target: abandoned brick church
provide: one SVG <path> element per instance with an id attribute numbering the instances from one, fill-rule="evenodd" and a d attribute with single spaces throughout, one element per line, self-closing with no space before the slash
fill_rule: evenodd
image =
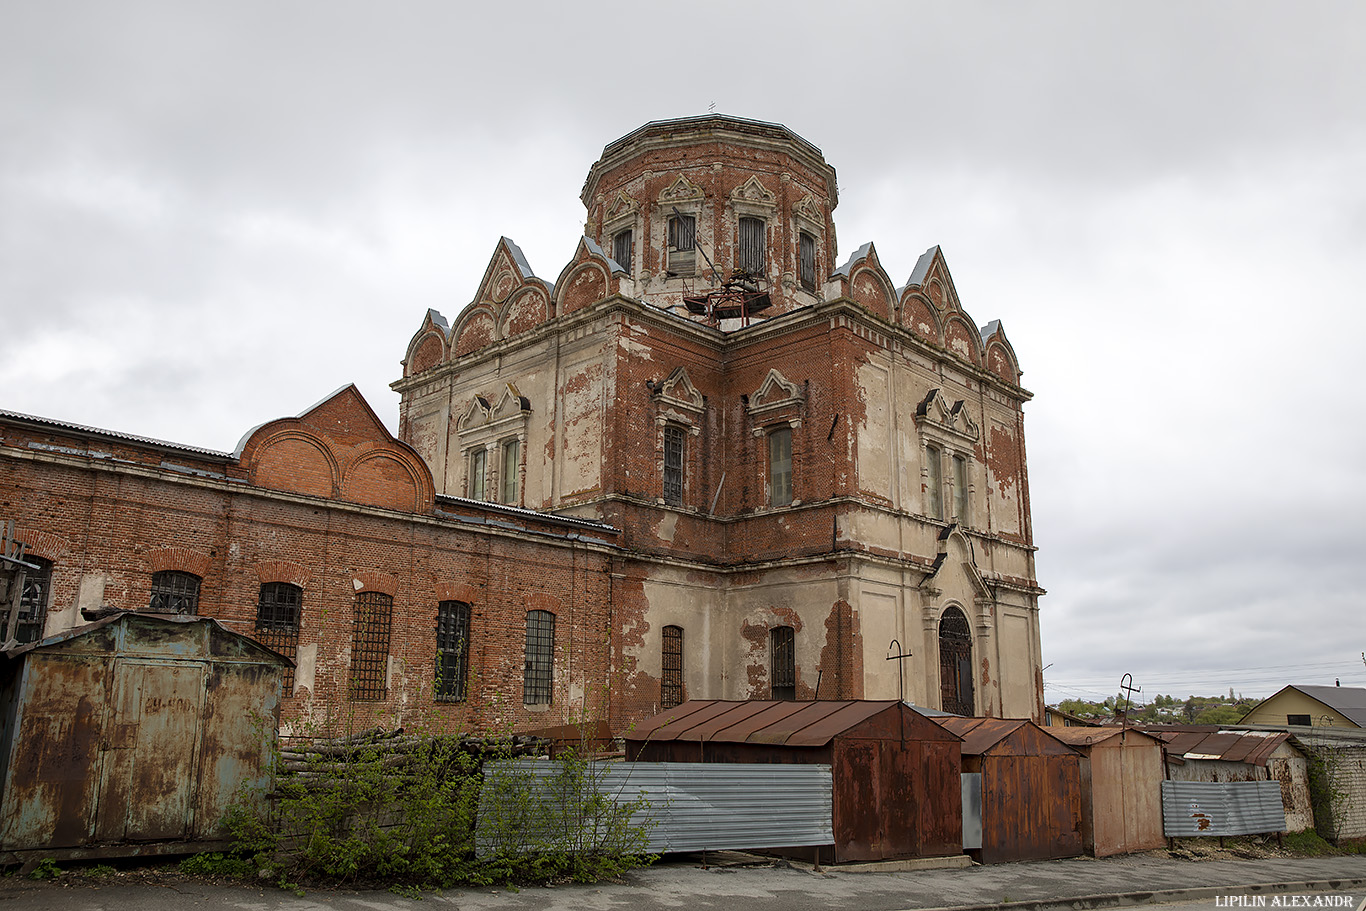
<path id="1" fill-rule="evenodd" d="M 554 283 L 536 276 L 513 241 L 501 238 L 472 301 L 451 322 L 429 310 L 403 359 L 399 438 L 393 438 L 356 390 L 347 386 L 298 416 L 261 424 L 228 454 L 0 412 L 0 518 L 13 518 L 30 569 L 9 628 L 21 642 L 62 632 L 115 609 L 190 612 L 211 616 L 295 659 L 284 711 L 287 730 L 431 721 L 450 727 L 531 729 L 587 717 L 621 728 L 685 699 L 897 699 L 968 715 L 1040 718 L 1042 689 L 1037 587 L 1032 544 L 1019 365 L 998 321 L 978 329 L 962 308 L 940 248 L 927 250 L 898 287 L 869 243 L 836 264 L 836 174 L 817 148 L 781 125 L 711 115 L 649 124 L 607 145 L 585 181 L 586 234 Z"/>

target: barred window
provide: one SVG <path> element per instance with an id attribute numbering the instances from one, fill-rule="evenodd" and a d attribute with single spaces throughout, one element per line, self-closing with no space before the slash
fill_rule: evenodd
<path id="1" fill-rule="evenodd" d="M 765 268 L 765 223 L 763 219 L 752 217 L 740 217 L 739 222 L 738 248 L 736 262 L 736 267 L 751 273 L 762 274 Z"/>
<path id="2" fill-rule="evenodd" d="M 771 666 L 771 684 L 772 698 L 776 700 L 796 700 L 795 639 L 793 626 L 779 626 L 771 629 L 770 636 Z"/>
<path id="3" fill-rule="evenodd" d="M 791 504 L 793 498 L 792 477 L 792 445 L 791 428 L 783 427 L 768 433 L 769 461 L 769 502 L 771 506 L 785 506 Z"/>
<path id="4" fill-rule="evenodd" d="M 802 232 L 799 236 L 799 248 L 798 252 L 799 264 L 799 278 L 801 286 L 808 291 L 816 291 L 816 240 L 810 233 Z"/>
<path id="5" fill-rule="evenodd" d="M 386 696 L 387 661 L 390 643 L 392 615 L 392 597 L 381 592 L 363 591 L 356 596 L 349 688 L 351 698 L 358 701 L 381 700 Z"/>
<path id="6" fill-rule="evenodd" d="M 668 268 L 672 271 L 688 274 L 694 272 L 696 252 L 696 218 L 692 215 L 674 215 L 668 219 Z"/>
<path id="7" fill-rule="evenodd" d="M 161 571 L 153 574 L 149 611 L 159 613 L 184 614 L 195 615 L 197 611 L 201 582 L 200 577 L 186 572 L 176 571 Z"/>
<path id="8" fill-rule="evenodd" d="M 39 641 L 42 637 L 50 594 L 52 563 L 41 558 L 25 557 L 24 561 L 35 565 L 39 568 L 26 571 L 19 606 L 19 611 L 14 634 L 18 643 L 23 644 Z"/>
<path id="9" fill-rule="evenodd" d="M 501 447 L 502 463 L 500 474 L 500 483 L 501 491 L 500 502 L 511 505 L 518 505 L 519 498 L 520 445 L 516 438 L 504 442 Z"/>
<path id="10" fill-rule="evenodd" d="M 302 590 L 299 586 L 282 582 L 274 582 L 261 585 L 258 602 L 258 611 L 255 624 L 255 638 L 264 645 L 294 661 L 297 657 L 297 650 L 301 617 Z M 294 669 L 285 669 L 284 680 L 284 690 L 287 695 L 293 691 Z"/>
<path id="11" fill-rule="evenodd" d="M 468 497 L 475 500 L 486 500 L 486 483 L 487 451 L 482 446 L 471 450 L 469 460 L 469 475 L 467 487 Z"/>
<path id="12" fill-rule="evenodd" d="M 613 258 L 628 274 L 632 274 L 633 242 L 633 232 L 630 228 L 616 234 L 613 239 Z"/>
<path id="13" fill-rule="evenodd" d="M 683 497 L 685 431 L 680 427 L 668 424 L 664 429 L 663 437 L 664 451 L 663 478 L 663 496 L 666 503 L 675 506 L 681 506 Z"/>
<path id="14" fill-rule="evenodd" d="M 450 600 L 439 602 L 436 629 L 436 699 L 444 701 L 463 701 L 466 697 L 466 685 L 468 662 L 471 607 L 468 603 Z"/>
<path id="15" fill-rule="evenodd" d="M 551 704 L 552 697 L 555 615 L 549 611 L 533 610 L 526 614 L 526 634 L 524 692 L 524 704 L 529 705 Z"/>
<path id="16" fill-rule="evenodd" d="M 683 631 L 681 627 L 670 625 L 662 628 L 661 661 L 661 708 L 669 709 L 682 703 L 684 690 L 683 681 Z"/>

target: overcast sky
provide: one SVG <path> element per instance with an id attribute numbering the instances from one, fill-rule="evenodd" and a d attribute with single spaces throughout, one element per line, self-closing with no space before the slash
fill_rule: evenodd
<path id="1" fill-rule="evenodd" d="M 1036 399 L 1025 407 L 1049 700 L 1106 696 L 1128 672 L 1145 694 L 1270 693 L 1286 683 L 1365 685 L 1366 389 L 1360 378 L 1366 299 L 1366 7 L 1359 3 L 802 3 L 681 3 L 39 2 L 0 0 L 0 408 L 230 452 L 247 428 L 301 410 L 349 381 L 396 430 L 398 363 L 429 306 L 453 319 L 471 299 L 500 234 L 515 239 L 538 275 L 552 282 L 573 253 L 585 216 L 577 194 L 603 145 L 650 120 L 717 112 L 785 124 L 821 148 L 840 176 L 840 261 L 870 239 L 898 285 L 927 247 L 941 244 L 965 307 L 978 324 L 1001 318 Z"/>

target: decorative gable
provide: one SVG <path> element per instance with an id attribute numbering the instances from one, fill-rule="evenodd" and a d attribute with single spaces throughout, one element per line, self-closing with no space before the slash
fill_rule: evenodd
<path id="1" fill-rule="evenodd" d="M 980 438 L 980 428 L 972 419 L 963 400 L 950 403 L 943 395 L 940 389 L 936 388 L 931 390 L 917 408 L 915 420 L 918 426 L 924 429 L 928 427 L 935 429 L 946 435 L 974 443 Z"/>
<path id="2" fill-rule="evenodd" d="M 652 396 L 658 408 L 672 407 L 695 417 L 701 414 L 704 408 L 704 398 L 692 383 L 685 368 L 679 366 L 662 383 L 652 386 Z"/>
<path id="3" fill-rule="evenodd" d="M 748 398 L 747 413 L 756 425 L 754 433 L 763 434 L 765 426 L 784 421 L 795 427 L 800 426 L 805 404 L 805 389 L 782 375 L 777 369 L 773 368 L 769 371 L 759 389 Z"/>
<path id="4" fill-rule="evenodd" d="M 824 215 L 821 208 L 812 195 L 808 193 L 793 207 L 793 214 L 810 223 L 812 227 L 819 228 L 824 227 Z"/>
<path id="5" fill-rule="evenodd" d="M 730 195 L 730 199 L 734 202 L 740 202 L 754 204 L 772 208 L 776 203 L 776 196 L 763 185 L 756 176 L 751 176 L 748 180 L 735 189 Z"/>
<path id="6" fill-rule="evenodd" d="M 687 201 L 701 200 L 706 195 L 701 187 L 689 180 L 686 176 L 680 175 L 674 182 L 659 193 L 657 200 L 658 204 L 662 206 Z"/>

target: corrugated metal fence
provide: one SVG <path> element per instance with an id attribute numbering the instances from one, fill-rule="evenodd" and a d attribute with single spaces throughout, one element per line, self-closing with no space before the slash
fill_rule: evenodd
<path id="1" fill-rule="evenodd" d="M 1285 831 L 1286 823 L 1279 781 L 1203 782 L 1162 781 L 1163 834 L 1169 837 L 1218 836 L 1276 832 Z"/>
<path id="2" fill-rule="evenodd" d="M 787 847 L 833 844 L 831 765 L 620 762 L 573 764 L 539 760 L 523 760 L 489 765 L 481 792 L 477 838 L 477 852 L 484 857 L 499 850 L 499 834 L 516 830 L 521 840 L 567 849 L 592 848 L 596 837 L 612 828 L 609 818 L 615 809 L 630 809 L 629 823 L 647 829 L 646 851 L 656 852 Z"/>

